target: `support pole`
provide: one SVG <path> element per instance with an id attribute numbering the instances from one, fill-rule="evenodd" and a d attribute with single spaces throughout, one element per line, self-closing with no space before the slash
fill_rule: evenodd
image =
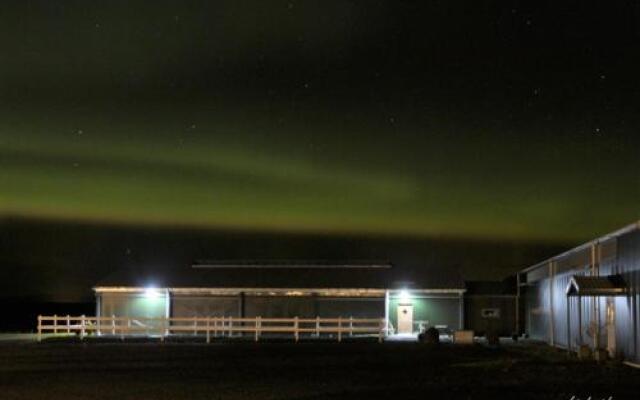
<path id="1" fill-rule="evenodd" d="M 566 297 L 566 307 L 567 313 L 566 311 L 567 317 L 567 347 L 570 352 L 572 348 L 571 339 L 571 331 L 570 310 L 570 298 L 568 294 Z"/>
<path id="2" fill-rule="evenodd" d="M 58 319 L 57 314 L 54 314 L 53 320 L 54 324 L 54 334 L 57 334 L 58 332 L 57 328 L 58 324 L 57 325 Z"/>
<path id="3" fill-rule="evenodd" d="M 315 331 L 316 338 L 319 338 L 320 336 L 320 319 L 318 315 L 316 318 L 316 327 L 315 325 L 316 333 Z"/>
<path id="4" fill-rule="evenodd" d="M 352 337 L 353 335 L 353 318 L 354 317 L 350 316 L 349 321 L 349 336 Z"/>
<path id="5" fill-rule="evenodd" d="M 580 346 L 583 344 L 582 329 L 583 331 L 582 322 L 582 298 L 578 297 L 577 311 L 578 315 L 578 341 L 579 341 L 578 345 Z"/>
<path id="6" fill-rule="evenodd" d="M 338 319 L 338 342 L 341 342 L 342 338 L 342 320 L 340 316 Z"/>
<path id="7" fill-rule="evenodd" d="M 555 320 L 554 311 L 554 280 L 555 282 L 554 273 L 554 262 L 550 260 L 549 265 L 549 321 L 550 345 L 553 346 L 555 345 L 555 323 L 554 318 Z"/>
<path id="8" fill-rule="evenodd" d="M 209 343 L 210 343 L 210 317 L 207 317 L 206 324 L 206 342 Z"/>
<path id="9" fill-rule="evenodd" d="M 37 320 L 38 320 L 37 331 L 37 341 L 40 342 L 42 338 L 42 316 L 40 315 L 38 315 Z"/>
<path id="10" fill-rule="evenodd" d="M 389 311 L 390 301 L 389 290 L 385 290 L 385 303 L 384 305 L 385 309 L 384 311 L 385 315 L 384 319 L 385 323 L 385 336 L 389 336 L 390 332 L 389 331 Z"/>
<path id="11" fill-rule="evenodd" d="M 80 339 L 83 340 L 85 335 L 85 326 L 86 322 L 85 315 L 81 315 L 81 326 Z"/>
<path id="12" fill-rule="evenodd" d="M 521 290 L 520 283 L 521 285 L 520 278 L 521 280 L 520 273 L 516 273 L 516 279 L 517 289 L 515 303 L 515 328 L 516 332 L 515 332 L 518 337 L 521 333 L 520 328 L 520 300 Z"/>
<path id="13" fill-rule="evenodd" d="M 297 315 L 294 319 L 294 328 L 295 342 L 298 342 L 299 338 L 299 323 Z"/>

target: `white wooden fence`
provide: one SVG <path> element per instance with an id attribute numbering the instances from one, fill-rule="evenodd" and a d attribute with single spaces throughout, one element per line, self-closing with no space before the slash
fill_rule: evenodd
<path id="1" fill-rule="evenodd" d="M 296 342 L 301 336 L 316 337 L 334 337 L 340 342 L 344 336 L 373 336 L 382 341 L 386 333 L 385 319 L 339 318 L 275 318 L 205 317 L 147 318 L 127 317 L 57 316 L 53 316 L 38 316 L 38 341 L 44 333 L 65 334 L 77 334 L 82 340 L 87 336 L 113 336 L 122 338 L 129 337 L 159 337 L 161 341 L 168 335 L 182 335 L 205 336 L 208 344 L 212 337 L 225 337 L 252 336 L 257 342 L 263 334 L 292 335 Z"/>

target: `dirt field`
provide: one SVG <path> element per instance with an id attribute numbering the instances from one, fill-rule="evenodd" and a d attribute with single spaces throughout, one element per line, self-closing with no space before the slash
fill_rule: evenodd
<path id="1" fill-rule="evenodd" d="M 571 359 L 563 352 L 537 344 L 503 346 L 499 349 L 490 349 L 479 345 L 467 347 L 444 345 L 435 348 L 415 343 L 258 343 L 217 343 L 208 345 L 192 343 L 80 343 L 65 341 L 36 343 L 0 341 L 0 399 L 47 399 L 51 400 L 98 399 L 403 399 L 572 399 L 635 399 L 640 398 L 640 370 L 614 363 L 598 364 Z"/>

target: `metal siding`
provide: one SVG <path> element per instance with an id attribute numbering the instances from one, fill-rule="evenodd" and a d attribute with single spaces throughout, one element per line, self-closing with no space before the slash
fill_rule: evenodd
<path id="1" fill-rule="evenodd" d="M 567 300 L 565 291 L 571 275 L 592 275 L 591 256 L 590 246 L 554 260 L 556 275 L 550 284 L 548 265 L 542 265 L 537 269 L 527 272 L 527 285 L 524 289 L 525 312 L 527 331 L 532 338 L 550 342 L 552 325 L 555 345 L 566 346 L 569 340 L 573 349 L 580 344 L 580 335 L 584 344 L 594 347 L 597 330 L 600 334 L 599 342 L 600 348 L 606 348 L 607 342 L 606 315 L 607 296 L 574 298 Z M 599 243 L 596 253 L 597 271 L 598 276 L 621 274 L 629 290 L 628 296 L 615 296 L 616 330 L 616 352 L 626 359 L 640 363 L 640 339 L 639 335 L 640 307 L 640 231 L 635 230 Z M 567 338 L 567 303 L 570 308 L 570 332 Z M 578 304 L 581 309 L 581 325 L 578 329 Z M 553 325 L 550 324 L 550 307 L 553 302 Z M 594 315 L 594 305 L 596 301 L 599 307 L 599 315 Z"/>
<path id="2" fill-rule="evenodd" d="M 101 293 L 100 306 L 101 306 L 100 315 L 105 317 L 116 316 L 116 317 L 149 318 L 166 317 L 166 298 L 164 294 L 160 294 L 152 297 L 136 293 Z"/>
<path id="3" fill-rule="evenodd" d="M 530 337 L 539 340 L 550 342 L 549 327 L 549 278 L 539 280 L 533 284 L 526 287 L 526 306 L 527 330 Z"/>
<path id="4" fill-rule="evenodd" d="M 171 300 L 171 317 L 216 317 L 239 316 L 239 297 L 190 296 L 174 295 Z"/>
<path id="5" fill-rule="evenodd" d="M 317 306 L 313 297 L 302 296 L 298 297 L 274 296 L 266 296 L 262 297 L 256 296 L 247 296 L 245 299 L 245 316 L 249 318 L 257 317 L 274 318 L 292 318 L 296 317 L 305 318 L 315 318 L 317 315 Z"/>
<path id="6" fill-rule="evenodd" d="M 349 317 L 360 318 L 383 318 L 385 313 L 384 307 L 385 303 L 383 298 L 323 298 L 317 298 L 317 316 L 325 318 Z"/>
<path id="7" fill-rule="evenodd" d="M 639 334 L 640 308 L 640 231 L 634 231 L 618 238 L 617 249 L 617 264 L 614 271 L 622 276 L 626 283 L 629 291 L 628 296 L 617 298 L 615 303 L 616 309 L 616 341 L 617 349 L 625 358 L 636 362 L 640 362 L 640 350 L 639 352 L 640 341 Z"/>

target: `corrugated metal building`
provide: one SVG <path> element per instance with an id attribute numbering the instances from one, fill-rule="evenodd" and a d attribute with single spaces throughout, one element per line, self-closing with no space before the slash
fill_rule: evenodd
<path id="1" fill-rule="evenodd" d="M 610 356 L 622 358 L 640 364 L 640 310 L 640 221 L 624 228 L 591 241 L 526 269 L 519 274 L 521 297 L 524 302 L 525 331 L 533 338 L 543 340 L 552 345 L 575 350 L 582 345 L 587 345 L 594 349 L 606 349 Z"/>
<path id="2" fill-rule="evenodd" d="M 415 333 L 426 327 L 437 326 L 454 330 L 463 327 L 463 296 L 466 285 L 457 271 L 429 268 L 419 265 L 399 265 L 386 262 L 329 262 L 296 261 L 276 262 L 254 261 L 201 261 L 189 267 L 134 269 L 119 271 L 98 284 L 95 288 L 98 316 L 135 317 L 153 318 L 162 317 L 204 317 L 327 318 L 385 318 L 397 333 Z"/>

